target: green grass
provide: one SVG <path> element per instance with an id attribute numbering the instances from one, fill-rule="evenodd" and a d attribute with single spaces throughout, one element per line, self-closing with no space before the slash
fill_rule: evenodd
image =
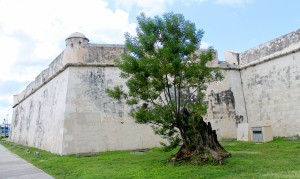
<path id="1" fill-rule="evenodd" d="M 203 165 L 194 165 L 186 163 L 176 164 L 176 165 L 168 163 L 171 154 L 177 151 L 168 152 L 164 152 L 159 149 L 154 149 L 150 151 L 142 153 L 132 153 L 128 151 L 102 152 L 99 156 L 93 157 L 86 157 L 76 158 L 75 155 L 61 156 L 37 149 L 23 146 L 20 150 L 19 145 L 15 146 L 10 143 L 2 144 L 10 150 L 44 171 L 56 178 L 273 178 L 300 178 L 300 141 L 290 141 L 282 139 L 276 139 L 275 141 L 263 144 L 257 144 L 250 142 L 223 142 L 222 145 L 232 154 L 231 158 L 226 159 L 224 165 L 219 165 L 213 162 Z M 34 151 L 39 151 L 43 157 L 38 158 L 34 157 Z M 26 148 L 30 149 L 31 153 L 27 154 L 25 151 Z"/>

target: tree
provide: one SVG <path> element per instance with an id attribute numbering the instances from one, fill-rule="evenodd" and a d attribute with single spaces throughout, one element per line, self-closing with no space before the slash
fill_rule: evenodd
<path id="1" fill-rule="evenodd" d="M 214 59 L 214 51 L 211 47 L 204 53 L 197 54 L 204 31 L 196 29 L 195 24 L 185 19 L 182 14 L 166 13 L 162 17 L 156 16 L 153 18 L 147 17 L 142 13 L 137 19 L 138 23 L 137 36 L 132 36 L 128 33 L 125 33 L 125 43 L 128 53 L 123 54 L 121 59 L 116 60 L 116 64 L 121 70 L 121 77 L 127 79 L 126 84 L 129 89 L 125 90 L 118 86 L 113 89 L 107 89 L 107 93 L 112 97 L 119 100 L 126 99 L 127 104 L 137 106 L 129 113 L 138 123 L 151 124 L 155 132 L 165 138 L 169 141 L 169 146 L 165 145 L 166 149 L 172 149 L 180 145 L 182 146 L 173 159 L 174 161 L 183 160 L 206 161 L 211 157 L 220 163 L 223 163 L 223 158 L 231 155 L 218 143 L 216 132 L 212 130 L 210 123 L 206 124 L 203 119 L 207 109 L 204 99 L 205 95 L 206 84 L 215 80 L 219 80 L 223 77 L 216 68 L 210 67 L 206 64 Z"/>

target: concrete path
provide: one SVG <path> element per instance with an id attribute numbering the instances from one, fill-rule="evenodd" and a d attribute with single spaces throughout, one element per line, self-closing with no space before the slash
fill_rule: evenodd
<path id="1" fill-rule="evenodd" d="M 0 144 L 0 179 L 53 179 L 53 177 L 52 177 L 36 167 L 22 159 L 18 156 L 10 151 Z"/>

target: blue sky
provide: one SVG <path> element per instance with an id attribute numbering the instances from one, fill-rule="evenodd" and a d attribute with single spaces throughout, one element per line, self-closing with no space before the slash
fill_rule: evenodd
<path id="1" fill-rule="evenodd" d="M 124 31 L 134 34 L 136 26 L 136 17 L 140 12 L 144 12 L 149 16 L 160 15 L 170 11 L 183 14 L 185 18 L 195 23 L 198 29 L 203 29 L 205 33 L 202 43 L 202 49 L 212 45 L 218 52 L 219 60 L 223 60 L 223 54 L 225 50 L 241 52 L 298 29 L 300 25 L 300 0 L 294 0 L 181 0 L 87 0 L 83 1 L 77 0 L 25 0 L 0 0 L 0 95 L 0 124 L 6 116 L 10 119 L 12 115 L 12 95 L 18 93 L 28 85 L 42 70 L 47 68 L 51 62 L 65 47 L 64 39 L 74 32 L 78 31 L 83 33 L 89 38 L 91 43 L 118 44 L 124 44 Z"/>

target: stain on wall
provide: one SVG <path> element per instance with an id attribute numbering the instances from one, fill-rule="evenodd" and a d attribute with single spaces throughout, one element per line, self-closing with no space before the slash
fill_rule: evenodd
<path id="1" fill-rule="evenodd" d="M 274 136 L 291 136 L 299 133 L 300 123 L 299 114 L 300 116 L 300 107 L 299 103 L 300 97 L 300 82 L 297 78 L 300 72 L 300 53 L 298 52 L 280 57 L 253 67 L 247 68 L 241 71 L 242 75 L 244 93 L 247 107 L 250 125 L 254 126 L 271 125 Z"/>
<path id="2" fill-rule="evenodd" d="M 62 125 L 61 121 L 63 118 L 63 114 L 65 103 L 67 84 L 66 79 L 67 75 L 67 71 L 63 72 L 59 78 L 54 78 L 53 80 L 46 84 L 32 95 L 28 96 L 23 102 L 14 107 L 12 122 L 12 126 L 10 140 L 13 142 L 46 150 L 56 153 L 58 153 L 61 147 L 59 142 L 62 138 L 60 131 L 63 126 Z"/>
<path id="3" fill-rule="evenodd" d="M 214 90 L 211 90 L 211 92 L 208 96 L 209 100 L 208 105 L 208 110 L 212 112 L 212 118 L 215 119 L 224 120 L 228 120 L 232 119 L 235 120 L 236 125 L 242 122 L 243 122 L 243 116 L 239 115 L 236 114 L 235 105 L 235 101 L 233 92 L 229 89 L 230 90 L 227 90 L 215 93 Z"/>

